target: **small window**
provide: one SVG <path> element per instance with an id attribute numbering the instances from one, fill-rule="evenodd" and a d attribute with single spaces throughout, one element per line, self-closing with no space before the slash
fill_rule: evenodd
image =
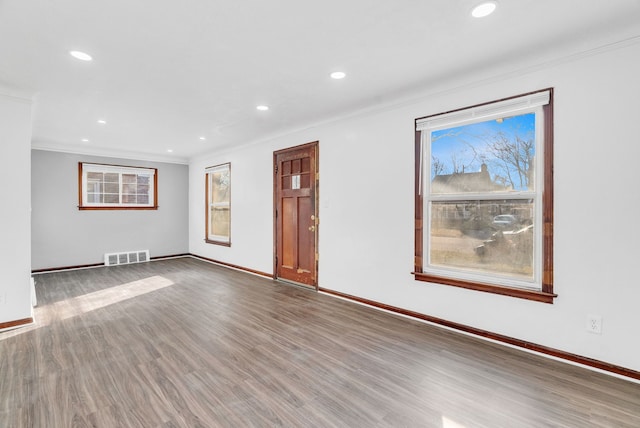
<path id="1" fill-rule="evenodd" d="M 498 101 L 422 118 L 416 120 L 416 254 L 415 277 L 420 280 L 503 294 L 551 303 L 553 298 L 552 233 L 553 229 L 552 128 L 552 90 L 548 89 Z"/>
<path id="2" fill-rule="evenodd" d="M 206 169 L 206 213 L 205 217 L 206 225 L 206 236 L 205 241 L 209 243 L 230 246 L 230 223 L 231 219 L 230 210 L 231 191 L 230 174 L 230 163 L 220 164 Z"/>
<path id="3" fill-rule="evenodd" d="M 142 209 L 157 209 L 157 169 L 88 163 L 81 163 L 79 165 L 79 209 L 84 210 Z"/>

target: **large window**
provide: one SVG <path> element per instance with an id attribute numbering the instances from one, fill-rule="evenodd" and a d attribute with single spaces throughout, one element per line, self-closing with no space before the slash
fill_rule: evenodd
<path id="1" fill-rule="evenodd" d="M 157 169 L 87 163 L 79 162 L 79 209 L 86 210 L 141 209 L 157 209 Z"/>
<path id="2" fill-rule="evenodd" d="M 498 101 L 416 119 L 416 203 L 415 276 L 417 280 L 456 286 L 552 303 L 553 299 L 553 172 L 552 88 Z"/>
<path id="3" fill-rule="evenodd" d="M 230 171 L 231 168 L 230 163 L 210 167 L 206 169 L 206 242 L 223 245 L 230 245 L 230 208 L 231 194 Z"/>

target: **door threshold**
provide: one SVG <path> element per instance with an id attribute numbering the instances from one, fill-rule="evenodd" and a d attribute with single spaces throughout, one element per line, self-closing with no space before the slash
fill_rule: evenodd
<path id="1" fill-rule="evenodd" d="M 280 282 L 289 285 L 296 286 L 294 287 L 300 288 L 311 291 L 316 291 L 317 293 L 317 287 L 310 285 L 278 277 L 275 281 Z"/>

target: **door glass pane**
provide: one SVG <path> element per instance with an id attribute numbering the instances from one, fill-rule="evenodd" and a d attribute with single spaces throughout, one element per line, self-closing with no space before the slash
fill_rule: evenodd
<path id="1" fill-rule="evenodd" d="M 292 176 L 291 177 L 291 189 L 300 189 L 300 175 L 294 175 Z"/>

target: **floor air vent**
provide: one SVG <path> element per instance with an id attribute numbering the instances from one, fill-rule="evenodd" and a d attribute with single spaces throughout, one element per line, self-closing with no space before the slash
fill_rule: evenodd
<path id="1" fill-rule="evenodd" d="M 104 259 L 105 265 L 109 266 L 127 264 L 145 262 L 149 260 L 149 250 L 142 250 L 138 251 L 134 251 L 117 253 L 111 253 L 105 254 Z"/>

